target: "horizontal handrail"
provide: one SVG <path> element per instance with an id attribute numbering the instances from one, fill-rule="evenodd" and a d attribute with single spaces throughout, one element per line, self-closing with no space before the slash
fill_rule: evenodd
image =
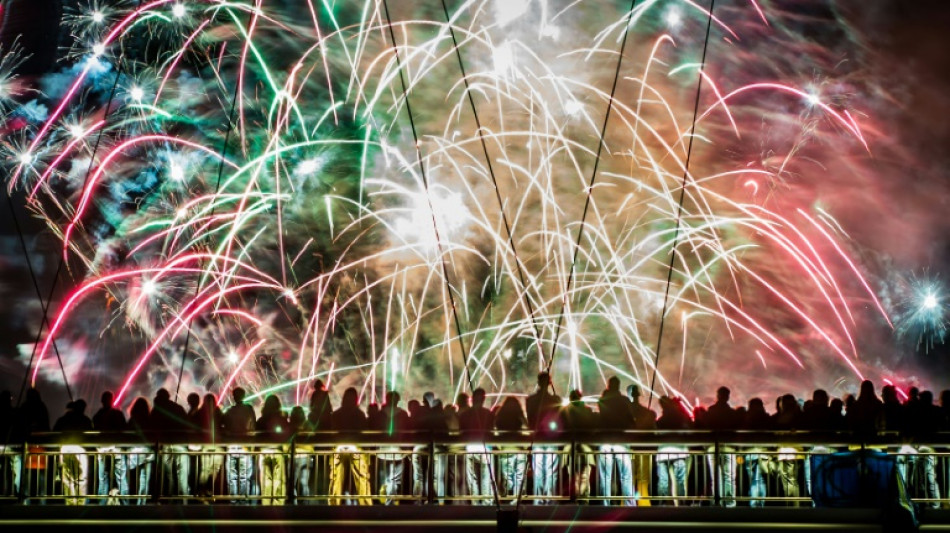
<path id="1" fill-rule="evenodd" d="M 373 446 L 380 445 L 394 445 L 407 446 L 435 444 L 445 445 L 492 444 L 498 445 L 567 444 L 609 445 L 618 444 L 637 447 L 677 444 L 691 446 L 713 445 L 770 446 L 818 445 L 862 447 L 915 445 L 950 446 L 950 433 L 939 433 L 915 438 L 895 433 L 880 433 L 872 435 L 857 435 L 847 432 L 781 431 L 718 431 L 696 430 L 674 431 L 633 431 L 603 431 L 547 433 L 532 435 L 531 431 L 478 433 L 452 432 L 408 431 L 393 435 L 380 431 L 348 432 L 333 431 L 300 433 L 275 437 L 259 433 L 238 436 L 222 434 L 213 437 L 199 432 L 167 432 L 143 434 L 132 432 L 107 432 L 35 433 L 22 442 L 7 442 L 7 446 L 27 444 L 130 445 L 176 444 L 215 445 L 270 445 L 279 444 L 330 445 L 343 444 Z"/>

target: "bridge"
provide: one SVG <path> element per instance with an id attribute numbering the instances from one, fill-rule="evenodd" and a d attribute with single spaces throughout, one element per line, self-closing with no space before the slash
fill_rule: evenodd
<path id="1" fill-rule="evenodd" d="M 321 527 L 369 530 L 469 530 L 539 528 L 546 531 L 627 528 L 643 531 L 693 530 L 697 531 L 782 530 L 888 531 L 927 530 L 950 529 L 950 434 L 917 441 L 891 433 L 862 438 L 846 433 L 783 432 L 631 431 L 581 434 L 542 439 L 527 432 L 496 433 L 477 439 L 458 434 L 409 433 L 396 436 L 367 432 L 357 434 L 313 433 L 270 439 L 255 435 L 239 440 L 214 440 L 202 435 L 164 435 L 152 442 L 133 434 L 43 434 L 0 449 L 0 526 L 5 531 L 42 527 L 93 529 L 181 530 L 295 529 Z"/>

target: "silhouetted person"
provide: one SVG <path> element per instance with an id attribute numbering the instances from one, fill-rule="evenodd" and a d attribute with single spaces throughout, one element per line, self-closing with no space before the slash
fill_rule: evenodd
<path id="1" fill-rule="evenodd" d="M 582 401 L 582 393 L 578 390 L 572 390 L 569 394 L 569 403 L 561 409 L 561 417 L 566 431 L 570 433 L 575 437 L 585 435 L 593 431 L 597 428 L 596 414 Z M 573 472 L 572 487 L 576 498 L 585 503 L 590 496 L 590 479 L 591 469 L 595 462 L 592 448 L 587 443 L 577 443 L 573 455 L 575 462 Z"/>
<path id="2" fill-rule="evenodd" d="M 635 384 L 630 384 L 627 388 L 627 393 L 634 419 L 634 429 L 651 431 L 657 429 L 657 413 L 641 403 L 642 394 L 639 386 Z"/>
<path id="3" fill-rule="evenodd" d="M 688 448 L 677 445 L 662 445 L 658 447 L 657 462 L 657 496 L 673 497 L 673 505 L 680 505 L 682 498 L 686 496 L 686 484 L 690 465 L 688 459 Z M 659 400 L 661 413 L 657 423 L 658 429 L 675 431 L 691 429 L 692 425 L 686 410 L 678 400 L 663 396 Z"/>
<path id="4" fill-rule="evenodd" d="M 288 426 L 289 432 L 293 435 L 307 431 L 306 430 L 306 412 L 302 406 L 297 405 L 292 408 L 288 418 Z"/>
<path id="5" fill-rule="evenodd" d="M 471 404 L 469 395 L 463 393 L 459 393 L 456 398 L 455 406 L 457 407 L 458 413 L 460 415 L 470 408 Z"/>
<path id="6" fill-rule="evenodd" d="M 310 497 L 312 493 L 311 486 L 314 462 L 314 456 L 304 452 L 309 451 L 306 446 L 302 446 L 293 457 L 294 480 L 293 495 L 297 497 Z M 311 431 L 307 419 L 305 409 L 298 405 L 293 407 L 290 413 L 288 421 L 288 429 L 291 435 L 296 435 L 300 433 L 308 433 Z"/>
<path id="7" fill-rule="evenodd" d="M 787 394 L 780 397 L 779 404 L 779 409 L 773 418 L 773 428 L 780 431 L 792 431 L 802 429 L 802 411 L 797 401 L 792 394 Z"/>
<path id="8" fill-rule="evenodd" d="M 198 457 L 197 466 L 197 484 L 196 491 L 198 495 L 207 498 L 224 492 L 222 472 L 225 464 L 225 455 L 216 453 L 209 453 L 216 450 L 216 446 L 206 446 L 203 453 Z M 203 441 L 213 445 L 223 438 L 223 431 L 224 415 L 218 404 L 216 396 L 208 392 L 203 398 L 200 406 L 191 418 L 192 423 L 197 429 Z M 216 491 L 215 486 L 220 488 Z"/>
<path id="9" fill-rule="evenodd" d="M 194 392 L 187 394 L 186 401 L 187 406 L 186 413 L 186 419 L 188 423 L 189 430 L 194 431 L 198 430 L 200 426 L 198 419 L 198 411 L 200 407 L 201 399 L 200 395 Z"/>
<path id="10" fill-rule="evenodd" d="M 424 445 L 418 445 L 413 448 L 411 460 L 412 468 L 412 494 L 420 499 L 429 495 L 430 489 L 435 497 L 440 499 L 445 497 L 447 467 L 446 447 L 436 444 L 437 453 L 434 464 L 430 461 L 429 456 L 426 452 L 428 447 Z M 431 392 L 426 392 L 423 397 L 423 403 L 416 407 L 416 420 L 409 419 L 410 427 L 415 431 L 424 433 L 429 438 L 438 439 L 437 435 L 444 435 L 448 429 L 447 415 L 441 401 Z M 429 468 L 434 468 L 432 474 L 433 486 L 429 486 Z M 453 482 L 456 474 L 453 470 Z"/>
<path id="11" fill-rule="evenodd" d="M 153 401 L 151 413 L 150 424 L 151 429 L 161 438 L 166 436 L 174 438 L 175 434 L 180 434 L 188 429 L 187 414 L 184 408 L 172 400 L 169 393 L 166 389 L 163 388 L 158 390 Z"/>
<path id="12" fill-rule="evenodd" d="M 552 392 L 549 372 L 540 372 L 537 377 L 537 390 L 526 398 L 526 410 L 528 425 L 540 438 L 556 436 L 563 428 L 563 423 L 560 419 L 561 398 Z M 540 505 L 552 503 L 558 481 L 558 472 L 560 468 L 560 459 L 559 446 L 542 444 L 536 444 L 532 454 L 533 492 L 536 497 L 534 503 Z"/>
<path id="13" fill-rule="evenodd" d="M 939 427 L 939 431 L 950 431 L 950 390 L 943 390 L 940 394 L 940 405 L 941 413 Z"/>
<path id="14" fill-rule="evenodd" d="M 124 454 L 113 453 L 119 450 L 113 446 L 98 447 L 96 458 L 97 495 L 102 497 L 111 496 L 127 496 L 129 492 L 129 486 L 127 474 L 128 464 L 128 457 Z M 101 396 L 101 408 L 93 415 L 92 422 L 95 430 L 106 433 L 123 431 L 127 429 L 127 425 L 124 414 L 113 406 L 114 397 L 112 391 L 105 391 Z M 128 503 L 124 498 L 120 503 Z"/>
<path id="15" fill-rule="evenodd" d="M 737 504 L 735 500 L 736 486 L 736 456 L 732 447 L 723 446 L 719 455 L 718 466 L 713 454 L 707 455 L 709 471 L 713 473 L 713 482 L 719 484 L 718 491 L 727 507 L 733 507 Z M 738 429 L 741 425 L 740 415 L 736 411 L 729 403 L 731 392 L 729 388 L 722 386 L 717 389 L 716 402 L 708 407 L 705 417 L 705 426 L 714 431 L 732 431 Z M 713 451 L 713 447 L 706 450 Z M 719 474 L 716 473 L 718 468 Z"/>
<path id="16" fill-rule="evenodd" d="M 843 431 L 845 428 L 845 419 L 843 411 L 844 409 L 844 401 L 838 397 L 831 400 L 829 407 L 829 427 L 834 431 Z"/>
<path id="17" fill-rule="evenodd" d="M 234 445 L 229 447 L 226 466 L 229 495 L 247 498 L 251 494 L 251 479 L 254 474 L 253 458 L 245 447 Z M 246 391 L 240 387 L 235 387 L 232 392 L 233 405 L 223 414 L 223 429 L 226 437 L 240 439 L 246 437 L 253 429 L 256 421 L 253 407 L 244 402 Z M 242 503 L 247 503 L 246 499 Z"/>
<path id="18" fill-rule="evenodd" d="M 829 397 L 826 391 L 818 389 L 813 392 L 811 401 L 804 407 L 802 415 L 802 428 L 813 431 L 829 431 L 833 430 L 829 402 Z"/>
<path id="19" fill-rule="evenodd" d="M 603 505 L 610 505 L 613 494 L 613 484 L 615 465 L 617 470 L 620 495 L 626 497 L 628 505 L 636 505 L 633 495 L 633 466 L 628 447 L 620 444 L 606 444 L 599 447 L 600 452 L 597 456 L 598 479 L 598 494 L 608 499 L 603 500 Z M 606 432 L 616 432 L 634 429 L 635 423 L 632 403 L 621 393 L 619 377 L 613 376 L 608 379 L 607 386 L 598 401 L 599 411 L 599 430 Z"/>
<path id="20" fill-rule="evenodd" d="M 309 405 L 310 411 L 308 415 L 308 420 L 310 423 L 311 431 L 327 431 L 332 429 L 332 417 L 333 409 L 329 395 L 322 381 L 318 380 L 314 382 L 313 391 L 310 398 Z"/>
<path id="21" fill-rule="evenodd" d="M 878 427 L 883 431 L 891 431 L 904 432 L 908 422 L 906 418 L 905 407 L 900 403 L 897 392 L 896 387 L 892 385 L 887 385 L 882 388 L 881 394 L 882 404 Z"/>
<path id="22" fill-rule="evenodd" d="M 205 435 L 208 442 L 214 442 L 221 438 L 221 433 L 223 430 L 223 422 L 224 418 L 223 413 L 218 404 L 216 396 L 208 392 L 202 399 L 202 403 L 195 415 L 194 421 L 198 429 Z"/>
<path id="23" fill-rule="evenodd" d="M 383 426 L 382 413 L 379 405 L 374 402 L 372 402 L 367 405 L 366 411 L 367 423 L 367 429 L 377 428 Z"/>
<path id="24" fill-rule="evenodd" d="M 260 473 L 260 480 L 261 500 L 263 505 L 282 505 L 285 500 L 286 492 L 284 456 L 278 447 L 263 447 L 259 459 L 258 469 Z M 272 395 L 267 395 L 261 412 L 261 416 L 256 423 L 256 429 L 263 437 L 280 441 L 287 441 L 291 436 L 287 417 L 283 414 L 279 397 Z"/>
<path id="25" fill-rule="evenodd" d="M 125 417 L 121 411 L 113 406 L 114 394 L 110 391 L 105 391 L 101 397 L 101 403 L 102 407 L 95 413 L 92 419 L 92 423 L 95 430 L 102 432 L 118 432 L 127 430 L 127 425 Z"/>
<path id="26" fill-rule="evenodd" d="M 708 407 L 705 422 L 708 428 L 715 431 L 729 431 L 739 429 L 741 422 L 734 408 L 729 404 L 731 393 L 730 389 L 723 386 L 718 389 L 716 402 Z"/>
<path id="27" fill-rule="evenodd" d="M 90 431 L 93 429 L 92 420 L 84 413 L 87 406 L 85 401 L 81 399 L 76 400 L 68 403 L 66 412 L 55 423 L 53 427 L 53 431 L 60 432 L 81 432 Z"/>
<path id="28" fill-rule="evenodd" d="M 404 456 L 399 447 L 384 447 L 385 453 L 378 454 L 377 471 L 377 477 L 380 494 L 384 496 L 381 501 L 386 505 L 394 503 L 392 496 L 402 493 L 404 469 Z M 403 434 L 410 427 L 409 414 L 399 406 L 401 398 L 397 391 L 389 391 L 385 396 L 385 402 L 380 409 L 380 413 L 374 429 L 381 431 L 385 436 L 395 436 Z M 415 465 L 421 470 L 420 465 Z"/>
<path id="29" fill-rule="evenodd" d="M 494 414 L 484 406 L 486 395 L 485 389 L 479 388 L 473 391 L 471 398 L 472 402 L 471 406 L 459 415 L 461 432 L 468 443 L 465 456 L 466 483 L 469 495 L 479 498 L 472 502 L 477 505 L 487 505 L 491 502 L 486 498 L 493 494 L 491 472 L 492 456 L 488 453 L 484 443 L 494 425 Z"/>
<path id="30" fill-rule="evenodd" d="M 152 476 L 154 461 L 154 456 L 146 445 L 133 448 L 128 460 L 128 478 L 130 482 L 130 493 L 141 496 L 133 502 L 140 505 L 145 503 L 152 490 Z M 129 410 L 128 429 L 141 437 L 143 441 L 150 440 L 150 407 L 146 398 L 138 397 L 133 402 Z"/>
<path id="31" fill-rule="evenodd" d="M 42 400 L 38 389 L 31 388 L 26 391 L 25 402 L 18 408 L 18 422 L 21 426 L 25 438 L 34 433 L 50 431 L 50 419 L 48 410 L 45 404 Z"/>
<path id="32" fill-rule="evenodd" d="M 752 398 L 749 401 L 742 429 L 757 431 L 766 431 L 772 428 L 772 421 L 770 416 L 765 410 L 763 401 L 759 398 Z"/>
<path id="33" fill-rule="evenodd" d="M 909 477 L 905 475 L 905 480 L 908 484 L 912 497 L 918 497 L 931 500 L 924 504 L 931 508 L 939 508 L 940 491 L 938 486 L 936 469 L 937 461 L 934 448 L 923 443 L 915 450 L 920 453 L 909 457 L 908 471 L 912 469 L 914 475 Z M 917 403 L 911 411 L 914 415 L 908 422 L 908 432 L 916 441 L 925 443 L 932 440 L 936 435 L 941 415 L 941 409 L 933 403 L 933 393 L 928 390 L 920 391 Z"/>
<path id="34" fill-rule="evenodd" d="M 331 420 L 334 429 L 341 432 L 360 432 L 367 429 L 367 416 L 360 408 L 358 404 L 358 393 L 355 388 L 351 387 L 345 390 L 341 400 L 341 405 L 337 410 L 333 411 Z"/>
<path id="35" fill-rule="evenodd" d="M 613 376 L 608 379 L 607 387 L 603 392 L 598 402 L 599 412 L 599 423 L 602 431 L 622 431 L 634 428 L 634 418 L 631 403 L 620 391 L 620 381 L 618 377 Z"/>
<path id="36" fill-rule="evenodd" d="M 767 486 L 766 477 L 770 459 L 769 455 L 762 455 L 767 450 L 763 447 L 755 446 L 750 448 L 744 458 L 745 469 L 749 480 L 750 507 L 764 507 L 764 499 L 767 495 Z M 747 411 L 743 423 L 743 429 L 754 431 L 767 431 L 771 429 L 772 425 L 771 417 L 765 410 L 763 401 L 759 398 L 751 398 L 748 403 Z"/>
<path id="37" fill-rule="evenodd" d="M 280 400 L 278 396 L 272 395 L 268 395 L 261 410 L 261 416 L 256 420 L 255 429 L 263 436 L 269 438 L 275 438 L 281 440 L 287 439 L 291 433 L 289 430 L 289 423 L 287 417 L 283 414 Z"/>
<path id="38" fill-rule="evenodd" d="M 349 492 L 344 489 L 350 484 L 345 482 L 349 476 L 355 488 L 355 492 L 361 505 L 370 505 L 371 501 L 368 497 L 371 491 L 370 486 L 370 475 L 368 458 L 354 444 L 334 455 L 330 478 L 330 505 L 336 505 L 340 503 L 340 497 Z M 357 390 L 351 386 L 344 391 L 339 408 L 332 413 L 331 423 L 336 432 L 353 434 L 366 430 L 368 426 L 367 417 L 359 407 L 359 398 Z"/>
<path id="39" fill-rule="evenodd" d="M 849 406 L 846 418 L 849 428 L 858 433 L 863 434 L 873 434 L 876 430 L 879 419 L 882 409 L 882 401 L 876 397 L 873 384 L 870 380 L 866 380 L 861 383 L 859 395 L 853 406 Z"/>
<path id="40" fill-rule="evenodd" d="M 508 496 L 517 498 L 520 493 L 526 466 L 526 454 L 520 451 L 520 447 L 514 446 L 501 449 L 503 452 L 499 459 L 499 468 L 503 485 L 499 487 L 499 491 Z M 516 397 L 508 396 L 495 416 L 495 428 L 500 431 L 507 432 L 520 431 L 527 428 L 528 423 L 520 402 Z"/>
<path id="41" fill-rule="evenodd" d="M 79 436 L 75 437 L 76 444 L 66 444 L 61 447 L 61 460 L 59 471 L 66 505 L 82 505 L 86 500 L 80 497 L 88 493 L 87 484 L 88 459 L 83 448 L 78 445 Z M 66 413 L 55 422 L 53 430 L 58 432 L 75 433 L 91 431 L 93 427 L 91 419 L 85 415 L 86 403 L 83 399 L 78 399 L 68 403 Z"/>

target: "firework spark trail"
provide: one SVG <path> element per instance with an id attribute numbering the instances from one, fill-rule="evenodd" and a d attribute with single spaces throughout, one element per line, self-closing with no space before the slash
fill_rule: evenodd
<path id="1" fill-rule="evenodd" d="M 872 144 L 851 110 L 790 82 L 717 78 L 717 60 L 732 65 L 736 57 L 713 50 L 705 68 L 695 61 L 709 12 L 695 2 L 640 2 L 628 16 L 589 1 L 534 0 L 542 9 L 512 14 L 502 1 L 467 0 L 447 20 L 432 20 L 403 5 L 388 24 L 379 0 L 349 5 L 309 1 L 297 11 L 280 3 L 158 0 L 139 6 L 116 4 L 102 17 L 95 6 L 69 19 L 76 38 L 77 73 L 14 153 L 12 186 L 26 187 L 31 205 L 62 238 L 62 249 L 87 267 L 82 283 L 61 303 L 33 370 L 34 381 L 52 339 L 82 335 L 72 326 L 100 287 L 121 303 L 116 309 L 149 343 L 124 374 L 116 403 L 148 379 L 164 383 L 170 370 L 152 356 L 179 349 L 183 335 L 195 335 L 201 354 L 188 368 L 189 380 L 222 393 L 238 383 L 257 394 L 276 390 L 301 403 L 307 383 L 333 369 L 339 386 L 357 386 L 371 401 L 392 388 L 458 393 L 463 382 L 458 366 L 471 364 L 473 381 L 501 394 L 523 390 L 548 351 L 558 387 L 595 388 L 612 372 L 646 386 L 654 365 L 646 339 L 654 338 L 671 253 L 669 312 L 683 317 L 670 341 L 678 357 L 659 363 L 656 393 L 695 397 L 699 374 L 739 352 L 765 368 L 767 354 L 780 353 L 801 373 L 833 367 L 864 377 L 855 296 L 866 293 L 889 324 L 873 285 L 823 211 L 814 217 L 801 204 L 770 196 L 766 206 L 759 191 L 785 181 L 807 136 L 842 139 L 866 153 Z M 799 131 L 767 148 L 782 165 L 772 168 L 715 151 L 718 131 L 743 144 L 756 137 L 755 122 L 773 119 L 781 124 L 800 122 Z M 777 20 L 753 0 L 710 20 L 720 47 L 742 50 L 742 24 L 752 22 L 771 32 Z M 120 60 L 126 100 L 101 120 L 81 120 L 99 105 L 91 69 Z M 91 132 L 102 132 L 106 150 L 83 188 L 71 180 Z M 235 86 L 238 132 L 235 146 L 220 149 Z M 761 100 L 787 94 L 788 111 L 754 114 Z M 406 111 L 410 94 L 420 137 L 414 142 L 399 117 Z M 713 334 L 718 353 L 690 356 L 702 337 Z M 594 149 L 606 104 L 613 112 L 599 155 Z M 613 72 L 596 64 L 625 65 L 613 99 L 608 89 Z M 686 191 L 681 182 L 690 141 L 697 145 Z M 697 79 L 703 82 L 695 128 L 690 120 Z M 618 37 L 629 27 L 633 44 L 618 58 Z M 683 226 L 678 241 L 672 227 L 681 193 Z M 458 332 L 450 319 L 453 298 L 459 304 Z M 103 334 L 119 340 L 124 333 L 106 323 Z M 222 343 L 243 354 L 235 367 Z M 565 335 L 559 335 L 559 307 L 565 303 Z M 471 348 L 466 361 L 452 345 L 460 342 Z M 581 227 L 583 198 L 591 211 Z M 586 184 L 598 164 L 597 186 Z"/>

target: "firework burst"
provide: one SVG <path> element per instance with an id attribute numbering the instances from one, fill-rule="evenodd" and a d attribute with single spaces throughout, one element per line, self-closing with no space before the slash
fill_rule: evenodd
<path id="1" fill-rule="evenodd" d="M 615 3 L 542 0 L 450 2 L 446 10 L 394 2 L 242 2 L 159 0 L 139 3 L 92 3 L 66 18 L 72 33 L 64 66 L 40 103 L 50 110 L 10 144 L 11 187 L 29 189 L 32 206 L 61 238 L 65 259 L 82 265 L 79 283 L 59 305 L 34 367 L 52 364 L 46 356 L 53 338 L 89 335 L 73 326 L 78 315 L 102 312 L 101 300 L 110 298 L 98 335 L 121 349 L 147 345 L 112 365 L 123 375 L 116 401 L 157 384 L 201 388 L 221 393 L 238 383 L 256 392 L 279 391 L 297 401 L 318 375 L 358 386 L 372 400 L 391 388 L 452 394 L 473 383 L 501 394 L 526 388 L 536 370 L 551 367 L 557 386 L 598 390 L 607 375 L 617 374 L 659 391 L 692 397 L 728 371 L 753 376 L 762 367 L 815 376 L 828 372 L 865 378 L 857 325 L 888 321 L 841 225 L 818 202 L 823 167 L 856 166 L 872 145 L 846 84 L 815 83 L 814 72 L 782 81 L 794 53 L 759 54 L 789 36 L 782 13 L 771 15 L 754 1 L 727 4 L 710 13 L 701 3 L 641 1 L 629 13 Z M 656 349 L 663 309 L 668 317 L 658 368 Z"/>

